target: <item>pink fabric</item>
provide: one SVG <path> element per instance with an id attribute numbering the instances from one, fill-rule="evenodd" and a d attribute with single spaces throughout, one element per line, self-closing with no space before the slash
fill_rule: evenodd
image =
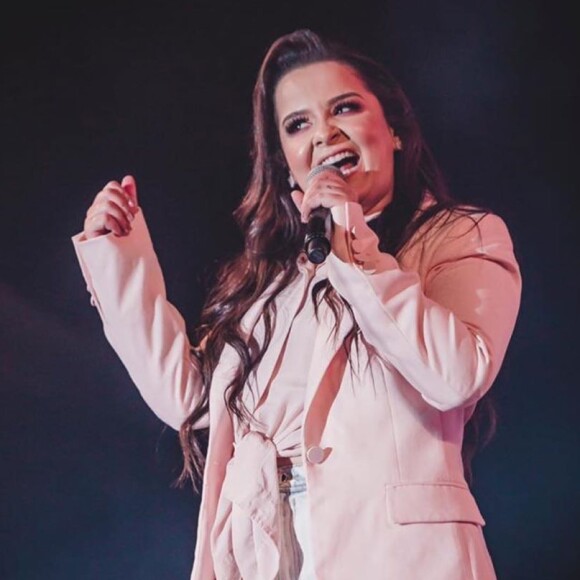
<path id="1" fill-rule="evenodd" d="M 236 578 L 275 578 L 279 567 L 278 484 L 275 447 L 271 441 L 256 432 L 250 431 L 235 444 L 235 455 L 228 463 L 212 532 L 212 552 L 215 576 L 218 580 Z"/>
<path id="2" fill-rule="evenodd" d="M 277 326 L 274 330 L 275 335 L 274 340 L 283 343 L 272 373 L 266 384 L 258 384 L 250 380 L 245 401 L 255 418 L 254 429 L 263 433 L 274 443 L 277 455 L 283 457 L 299 458 L 302 454 L 301 434 L 307 376 L 312 356 L 317 326 L 311 292 L 315 284 L 326 277 L 324 267 L 315 268 L 313 264 L 308 263 L 305 255 L 299 259 L 299 268 L 306 279 L 298 309 L 288 328 L 284 325 Z M 287 331 L 286 337 L 276 336 L 280 330 Z"/>
<path id="3" fill-rule="evenodd" d="M 487 214 L 475 228 L 469 216 L 438 224 L 396 258 L 378 252 L 376 236 L 365 224 L 358 204 L 348 204 L 332 217 L 346 226 L 353 259 L 345 263 L 332 254 L 325 261 L 330 283 L 351 305 L 360 330 L 358 348 L 342 348 L 352 323 L 346 315 L 335 330 L 333 315 L 322 305 L 306 379 L 301 446 L 307 476 L 314 562 L 317 577 L 344 580 L 361 577 L 443 580 L 490 579 L 495 577 L 481 528 L 483 520 L 462 475 L 461 446 L 464 425 L 478 399 L 489 389 L 500 367 L 513 330 L 519 306 L 521 282 L 508 231 L 500 218 Z M 131 236 L 121 239 L 111 235 L 87 241 L 73 240 L 92 299 L 101 316 L 106 334 L 148 404 L 166 422 L 177 429 L 200 397 L 199 374 L 192 361 L 182 319 L 166 298 L 162 275 L 142 215 L 138 214 Z M 271 494 L 274 447 L 234 424 L 223 403 L 223 392 L 238 364 L 236 352 L 226 345 L 212 381 L 209 416 L 199 424 L 211 426 L 192 579 L 212 580 L 217 572 L 211 551 L 212 531 L 217 530 L 228 501 L 241 517 L 232 519 L 250 532 L 236 535 L 235 560 L 239 570 L 252 570 L 252 580 L 274 580 L 276 567 L 275 530 L 271 530 L 270 509 L 262 494 Z M 277 298 L 278 317 L 276 334 L 255 375 L 256 385 L 264 386 L 272 376 L 293 319 L 300 306 L 308 279 L 302 272 Z M 242 327 L 262 341 L 265 330 L 260 315 L 265 296 L 245 315 Z M 245 447 L 249 435 L 251 450 L 244 453 L 250 472 L 238 462 L 234 442 Z M 254 494 L 260 505 L 254 504 L 247 494 Z"/>

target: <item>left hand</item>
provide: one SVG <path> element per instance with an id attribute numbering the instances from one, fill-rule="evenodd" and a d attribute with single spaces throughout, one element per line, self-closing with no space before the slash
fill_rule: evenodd
<path id="1" fill-rule="evenodd" d="M 347 182 L 339 175 L 333 171 L 322 171 L 310 181 L 304 192 L 297 190 L 291 191 L 291 196 L 300 214 L 302 223 L 307 223 L 310 214 L 313 209 L 320 207 L 332 208 L 332 207 L 343 204 L 349 201 L 354 202 L 358 201 L 357 197 Z"/>

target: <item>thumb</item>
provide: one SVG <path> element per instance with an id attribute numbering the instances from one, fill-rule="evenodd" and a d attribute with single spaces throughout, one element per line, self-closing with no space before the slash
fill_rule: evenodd
<path id="1" fill-rule="evenodd" d="M 132 175 L 126 175 L 121 182 L 121 186 L 127 194 L 131 197 L 135 204 L 135 206 L 138 206 L 137 190 L 136 181 Z"/>

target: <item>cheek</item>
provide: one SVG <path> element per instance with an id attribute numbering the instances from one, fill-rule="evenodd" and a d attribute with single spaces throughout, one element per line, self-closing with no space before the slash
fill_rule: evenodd
<path id="1" fill-rule="evenodd" d="M 295 164 L 294 160 L 295 156 L 292 148 L 282 141 L 281 146 L 284 159 L 287 165 L 291 172 L 292 172 Z"/>
<path id="2" fill-rule="evenodd" d="M 370 156 L 374 159 L 378 160 L 382 163 L 392 164 L 392 157 L 394 152 L 391 133 L 385 128 L 375 126 L 368 128 L 363 137 L 364 141 L 364 145 L 367 149 Z"/>
<path id="3" fill-rule="evenodd" d="M 303 146 L 297 141 L 283 143 L 282 148 L 286 161 L 291 171 L 295 172 L 299 174 L 308 169 L 308 161 L 306 147 Z"/>
<path id="4" fill-rule="evenodd" d="M 383 126 L 383 124 L 379 122 L 367 124 L 361 132 L 362 133 L 362 137 L 366 142 L 367 145 L 383 149 L 390 140 L 390 134 L 387 127 Z"/>

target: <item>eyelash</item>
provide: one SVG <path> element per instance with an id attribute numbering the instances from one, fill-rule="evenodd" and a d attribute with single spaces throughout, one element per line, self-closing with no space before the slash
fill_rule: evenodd
<path id="1" fill-rule="evenodd" d="M 354 101 L 347 101 L 349 100 L 338 103 L 332 109 L 332 115 L 343 114 L 339 112 L 343 108 L 349 108 L 345 113 L 353 112 L 357 112 L 361 110 L 362 106 L 358 102 Z M 300 130 L 300 125 L 303 123 L 308 122 L 308 119 L 305 115 L 296 117 L 286 124 L 285 129 L 288 134 L 293 134 Z"/>
<path id="2" fill-rule="evenodd" d="M 308 121 L 308 118 L 305 116 L 299 116 L 294 118 L 286 124 L 285 129 L 288 134 L 293 134 L 300 130 L 300 125 Z"/>
<path id="3" fill-rule="evenodd" d="M 338 103 L 332 110 L 333 114 L 338 114 L 338 111 L 342 108 L 347 106 L 350 110 L 346 112 L 357 112 L 361 110 L 362 106 L 358 102 L 354 101 L 347 101 L 349 100 Z"/>

